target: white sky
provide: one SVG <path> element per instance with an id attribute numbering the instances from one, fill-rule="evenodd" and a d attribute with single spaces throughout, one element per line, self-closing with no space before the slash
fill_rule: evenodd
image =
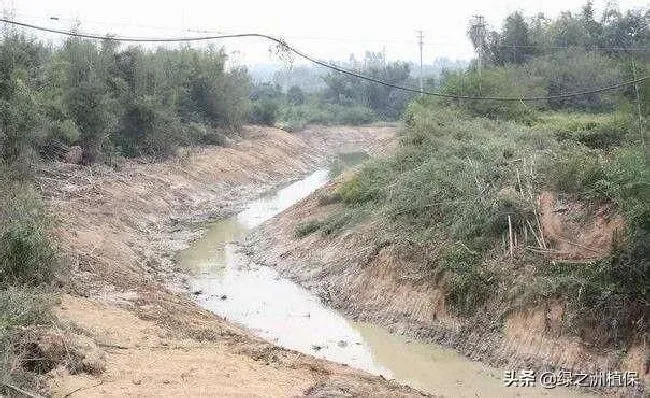
<path id="1" fill-rule="evenodd" d="M 415 30 L 423 30 L 425 38 L 424 59 L 427 64 L 436 58 L 469 59 L 474 55 L 466 34 L 468 21 L 474 13 L 483 14 L 490 25 L 500 26 L 503 19 L 513 11 L 523 10 L 527 16 L 542 12 L 548 17 L 556 17 L 560 11 L 569 9 L 577 11 L 587 0 L 462 0 L 428 1 L 401 0 L 397 1 L 365 1 L 333 0 L 311 1 L 281 0 L 261 1 L 235 0 L 220 1 L 196 0 L 167 1 L 161 0 L 0 0 L 3 9 L 15 9 L 15 19 L 62 29 L 69 29 L 75 19 L 81 20 L 80 31 L 86 32 L 153 37 L 163 37 L 175 35 L 198 35 L 197 31 L 233 33 L 256 32 L 282 36 L 291 44 L 316 57 L 333 60 L 347 60 L 352 52 L 358 57 L 366 50 L 381 51 L 385 48 L 387 59 L 413 61 L 420 60 Z M 277 57 L 269 55 L 269 44 L 256 39 L 232 39 L 221 42 L 237 61 L 246 64 L 277 61 Z M 618 0 L 620 10 L 650 6 L 650 0 Z M 608 0 L 595 0 L 595 7 L 599 13 Z M 50 17 L 59 17 L 59 21 L 51 20 Z"/>

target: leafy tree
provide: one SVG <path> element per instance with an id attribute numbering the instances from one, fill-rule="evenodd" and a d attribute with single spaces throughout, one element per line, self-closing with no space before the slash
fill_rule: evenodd
<path id="1" fill-rule="evenodd" d="M 111 131 L 115 124 L 115 112 L 116 104 L 109 95 L 107 82 L 108 74 L 108 66 L 112 59 L 115 43 L 106 40 L 99 49 L 92 42 L 73 38 L 67 40 L 62 51 L 62 56 L 66 64 L 66 86 L 63 100 L 80 131 L 80 141 L 83 151 L 83 163 L 91 163 L 98 160 L 103 145 L 107 143 Z"/>
<path id="2" fill-rule="evenodd" d="M 302 90 L 297 86 L 292 86 L 287 92 L 287 100 L 290 105 L 300 105 L 304 104 L 305 100 L 305 96 Z"/>
<path id="3" fill-rule="evenodd" d="M 410 100 L 412 95 L 393 88 L 337 72 L 333 72 L 324 78 L 327 88 L 324 93 L 325 100 L 330 103 L 342 105 L 360 105 L 368 107 L 381 117 L 388 119 L 397 118 Z M 382 54 L 367 52 L 363 67 L 357 70 L 360 74 L 398 85 L 406 85 L 410 78 L 410 68 L 408 64 L 400 62 L 386 63 Z"/>
<path id="4" fill-rule="evenodd" d="M 582 11 L 580 15 L 580 21 L 586 34 L 585 47 L 587 49 L 591 49 L 599 45 L 603 31 L 602 25 L 595 20 L 595 12 L 592 1 L 588 1 L 582 8 Z"/>
<path id="5" fill-rule="evenodd" d="M 517 11 L 506 17 L 499 42 L 500 47 L 497 51 L 499 55 L 499 63 L 510 63 L 521 64 L 530 59 L 530 55 L 534 54 L 534 49 L 530 47 L 532 43 L 530 39 L 528 26 L 521 12 Z M 511 55 L 506 53 L 511 51 Z"/>
<path id="6" fill-rule="evenodd" d="M 27 162 L 42 140 L 41 128 L 42 122 L 42 117 L 40 109 L 40 100 L 37 89 L 42 83 L 38 73 L 47 56 L 47 51 L 34 41 L 21 34 L 11 33 L 4 38 L 0 46 L 0 148 L 3 162 L 14 165 L 14 170 L 22 174 L 29 171 L 26 168 Z"/>
<path id="7" fill-rule="evenodd" d="M 569 47 L 585 47 L 588 42 L 588 35 L 584 25 L 582 22 L 574 17 L 571 12 L 562 12 L 559 18 L 549 26 L 551 41 L 554 46 Z"/>

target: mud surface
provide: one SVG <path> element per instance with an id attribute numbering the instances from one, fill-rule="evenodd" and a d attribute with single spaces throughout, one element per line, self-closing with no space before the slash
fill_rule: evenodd
<path id="1" fill-rule="evenodd" d="M 521 393 L 515 388 L 504 389 L 502 380 L 503 371 L 465 358 L 452 349 L 447 349 L 435 344 L 418 343 L 389 333 L 380 327 L 351 321 L 333 309 L 326 307 L 318 297 L 291 281 L 281 277 L 275 269 L 247 262 L 248 256 L 237 251 L 237 241 L 242 238 L 253 228 L 270 219 L 324 185 L 332 174 L 326 169 L 319 169 L 307 177 L 251 202 L 246 208 L 233 217 L 215 222 L 205 235 L 180 254 L 180 263 L 194 273 L 189 286 L 199 305 L 237 324 L 242 325 L 267 341 L 317 357 L 348 365 L 434 393 L 460 397 L 481 396 L 517 396 Z M 526 390 L 527 396 L 571 396 L 566 390 L 549 391 L 539 388 Z M 349 173 L 354 171 L 347 167 L 337 171 Z M 343 153 L 339 158 L 352 158 Z"/>
<path id="2" fill-rule="evenodd" d="M 486 317 L 473 319 L 472 323 L 450 314 L 445 307 L 444 292 L 427 278 L 426 269 L 417 263 L 408 263 L 397 255 L 391 243 L 400 238 L 391 235 L 370 219 L 334 234 L 324 235 L 318 232 L 297 238 L 294 232 L 297 225 L 312 220 L 323 220 L 342 209 L 341 203 L 322 202 L 321 198 L 331 196 L 339 183 L 335 181 L 262 226 L 249 236 L 244 246 L 252 261 L 258 264 L 273 267 L 282 276 L 292 280 L 319 296 L 330 305 L 354 319 L 380 325 L 392 332 L 405 335 L 423 342 L 435 342 L 453 348 L 473 360 L 480 360 L 502 369 L 568 370 L 594 374 L 608 370 L 637 372 L 643 378 L 648 376 L 644 374 L 643 347 L 634 347 L 621 359 L 621 353 L 598 351 L 581 342 L 579 338 L 566 336 L 558 328 L 562 314 L 561 305 L 542 305 L 514 313 L 504 322 Z M 628 395 L 639 395 L 639 390 L 631 389 L 622 393 Z"/>
<path id="3" fill-rule="evenodd" d="M 174 255 L 205 231 L 199 222 L 232 214 L 261 193 L 280 184 L 297 179 L 327 162 L 329 157 L 341 150 L 360 148 L 371 153 L 380 153 L 394 145 L 395 126 L 367 126 L 363 127 L 315 127 L 298 134 L 290 134 L 271 128 L 249 127 L 241 139 L 227 148 L 206 148 L 189 152 L 187 156 L 163 163 L 150 164 L 127 161 L 118 170 L 98 166 L 90 168 L 61 164 L 43 170 L 38 182 L 52 212 L 59 222 L 56 232 L 61 246 L 72 269 L 64 282 L 68 289 L 56 311 L 65 333 L 89 339 L 102 363 L 97 372 L 72 372 L 64 368 L 55 368 L 48 376 L 52 396 L 230 396 L 350 396 L 423 396 L 419 392 L 366 373 L 272 345 L 200 307 L 184 294 L 168 289 L 171 284 L 182 283 Z"/>

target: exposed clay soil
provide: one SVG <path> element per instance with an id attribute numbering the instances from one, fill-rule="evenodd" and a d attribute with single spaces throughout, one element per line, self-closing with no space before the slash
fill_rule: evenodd
<path id="1" fill-rule="evenodd" d="M 330 184 L 263 225 L 248 237 L 243 249 L 256 263 L 275 267 L 280 273 L 307 288 L 353 318 L 380 324 L 393 331 L 452 346 L 471 358 L 510 368 L 564 369 L 594 373 L 605 370 L 636 371 L 647 386 L 650 381 L 645 365 L 650 353 L 647 347 L 636 345 L 626 352 L 598 350 L 562 331 L 563 304 L 547 303 L 511 315 L 503 324 L 495 319 L 480 319 L 480 327 L 448 313 L 445 307 L 444 293 L 437 284 L 427 277 L 426 265 L 400 258 L 391 242 L 390 233 L 370 219 L 336 234 L 324 235 L 318 232 L 296 238 L 295 230 L 299 223 L 312 220 L 322 220 L 342 209 L 342 204 L 321 199 L 332 196 L 339 182 Z M 581 222 L 582 229 L 577 234 L 578 222 L 568 220 L 572 213 L 580 212 L 576 204 L 569 204 L 570 210 L 558 215 L 555 194 L 543 193 L 540 198 L 541 217 L 545 235 L 556 246 L 551 258 L 558 260 L 581 260 L 598 258 L 610 252 L 614 232 L 623 225 L 621 219 L 600 209 L 594 218 Z"/>
<path id="2" fill-rule="evenodd" d="M 396 126 L 378 126 L 358 127 L 312 127 L 300 133 L 289 134 L 273 128 L 247 127 L 240 140 L 226 148 L 215 147 L 193 150 L 187 156 L 161 163 L 147 164 L 129 160 L 117 170 L 106 167 L 84 167 L 66 164 L 48 165 L 38 180 L 52 212 L 59 221 L 56 232 L 67 261 L 73 265 L 64 282 L 68 290 L 55 310 L 60 322 L 67 326 L 39 348 L 45 354 L 64 348 L 69 357 L 72 351 L 80 365 L 61 364 L 48 374 L 49 392 L 54 396 L 302 396 L 423 396 L 419 392 L 354 369 L 274 346 L 200 308 L 188 297 L 169 288 L 180 270 L 174 266 L 173 255 L 201 233 L 198 222 L 231 214 L 247 202 L 268 189 L 300 177 L 322 164 L 337 151 L 360 150 L 380 154 L 393 148 Z"/>
<path id="3" fill-rule="evenodd" d="M 610 252 L 616 234 L 622 234 L 625 224 L 624 219 L 610 211 L 607 206 L 602 206 L 595 210 L 593 215 L 585 217 L 588 212 L 580 203 L 559 198 L 557 194 L 550 192 L 542 192 L 539 197 L 540 218 L 543 232 L 546 241 L 552 248 L 552 256 L 559 260 L 590 260 L 602 258 Z"/>

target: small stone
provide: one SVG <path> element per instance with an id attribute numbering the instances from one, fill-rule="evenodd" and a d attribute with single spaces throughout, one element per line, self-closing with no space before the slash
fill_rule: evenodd
<path id="1" fill-rule="evenodd" d="M 222 300 L 226 300 L 228 298 L 227 295 L 223 294 L 225 295 L 221 295 L 220 298 Z"/>
<path id="2" fill-rule="evenodd" d="M 323 347 L 319 345 L 312 345 L 312 349 L 315 351 L 320 351 Z"/>
<path id="3" fill-rule="evenodd" d="M 202 294 L 202 290 L 196 290 L 192 293 L 195 295 L 199 295 Z"/>

